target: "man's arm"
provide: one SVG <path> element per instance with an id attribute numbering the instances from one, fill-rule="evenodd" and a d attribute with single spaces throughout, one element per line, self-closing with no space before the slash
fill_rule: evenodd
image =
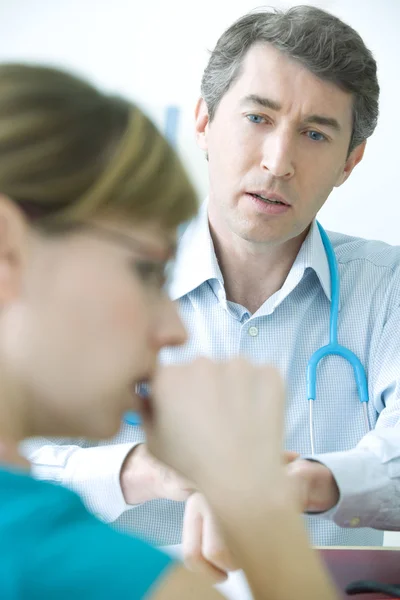
<path id="1" fill-rule="evenodd" d="M 127 456 L 137 444 L 132 443 L 118 444 L 107 446 L 80 447 L 77 443 L 59 443 L 65 440 L 53 441 L 49 439 L 39 438 L 25 441 L 21 450 L 32 464 L 32 474 L 38 479 L 45 480 L 61 484 L 79 494 L 89 509 L 100 518 L 107 522 L 113 522 L 125 511 L 130 507 L 123 495 L 120 482 L 120 473 Z"/>
<path id="2" fill-rule="evenodd" d="M 289 465 L 291 475 L 307 483 L 307 490 L 306 510 L 315 511 L 329 511 L 319 516 L 330 519 L 342 527 L 367 527 L 396 530 L 400 530 L 400 310 L 398 306 L 388 319 L 379 337 L 374 344 L 372 357 L 367 369 L 368 374 L 370 399 L 379 414 L 375 429 L 363 437 L 354 449 L 350 450 L 306 457 L 315 462 L 301 460 Z M 362 409 L 360 405 L 360 419 Z"/>
<path id="3" fill-rule="evenodd" d="M 81 447 L 76 443 L 57 444 L 51 440 L 40 438 L 24 442 L 22 450 L 32 464 L 32 473 L 36 478 L 61 484 L 79 494 L 91 512 L 106 522 L 113 522 L 125 511 L 154 498 L 166 498 L 179 501 L 185 500 L 191 494 L 191 487 L 189 483 L 156 460 L 147 452 L 145 444 L 138 442 L 115 444 L 105 446 Z"/>
<path id="4" fill-rule="evenodd" d="M 400 460 L 399 456 L 400 436 L 400 427 L 373 430 L 363 438 L 356 448 L 348 451 L 318 455 L 312 458 L 319 462 L 301 460 L 289 467 L 293 478 L 304 483 L 302 487 L 305 491 L 303 506 L 306 511 L 318 513 L 320 517 L 332 519 L 340 527 L 370 527 L 382 530 L 400 530 Z"/>

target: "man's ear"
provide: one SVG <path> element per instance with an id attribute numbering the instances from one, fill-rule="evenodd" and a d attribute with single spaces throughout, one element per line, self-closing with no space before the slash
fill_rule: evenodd
<path id="1" fill-rule="evenodd" d="M 27 242 L 28 238 L 28 226 L 22 213 L 14 203 L 6 196 L 0 194 L 0 308 L 5 305 L 19 295 L 21 286 L 22 274 L 25 263 Z"/>
<path id="2" fill-rule="evenodd" d="M 208 109 L 205 101 L 201 96 L 196 104 L 195 113 L 195 124 L 196 140 L 199 147 L 206 152 L 208 151 L 208 132 L 209 118 Z"/>
<path id="3" fill-rule="evenodd" d="M 347 159 L 343 169 L 338 178 L 337 182 L 335 183 L 335 187 L 338 187 L 344 183 L 348 178 L 357 164 L 361 161 L 364 155 L 366 144 L 366 139 L 362 143 L 355 147 L 349 155 Z"/>

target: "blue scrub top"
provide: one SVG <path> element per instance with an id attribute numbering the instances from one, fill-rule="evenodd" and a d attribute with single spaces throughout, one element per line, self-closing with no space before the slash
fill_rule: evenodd
<path id="1" fill-rule="evenodd" d="M 28 475 L 1 467 L 0 472 L 0 596 L 2 600 L 44 600 L 49 599 L 66 600 L 141 599 L 145 597 L 149 589 L 172 563 L 171 559 L 142 541 L 116 531 L 97 519 L 87 511 L 78 496 L 63 487 L 35 480 Z"/>

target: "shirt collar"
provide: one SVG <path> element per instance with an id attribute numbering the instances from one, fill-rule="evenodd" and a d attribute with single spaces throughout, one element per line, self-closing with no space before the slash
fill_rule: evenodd
<path id="1" fill-rule="evenodd" d="M 215 253 L 214 247 L 209 228 L 208 219 L 208 203 L 206 200 L 202 205 L 196 218 L 188 225 L 179 241 L 173 276 L 169 289 L 170 296 L 173 300 L 177 300 L 197 288 L 205 282 L 212 280 L 218 280 L 223 287 L 224 281 Z M 313 222 L 282 288 L 274 296 L 274 308 L 284 300 L 302 279 L 306 269 L 311 268 L 316 274 L 323 290 L 329 301 L 331 300 L 331 286 L 329 266 L 321 237 L 316 221 Z"/>
<path id="2" fill-rule="evenodd" d="M 329 301 L 331 300 L 331 282 L 329 265 L 325 250 L 316 220 L 314 220 L 295 260 L 287 278 L 281 289 L 283 298 L 287 296 L 302 279 L 307 268 L 312 269 L 315 273 L 326 296 Z M 287 285 L 290 289 L 285 289 Z"/>
<path id="3" fill-rule="evenodd" d="M 310 266 L 315 272 L 320 282 L 322 288 L 328 300 L 331 301 L 331 274 L 327 256 L 316 220 L 314 220 L 309 233 L 311 250 L 311 255 Z"/>
<path id="4" fill-rule="evenodd" d="M 177 300 L 195 289 L 205 282 L 211 280 L 218 280 L 223 287 L 224 280 L 219 266 L 209 228 L 208 219 L 208 201 L 206 200 L 201 206 L 197 217 L 189 223 L 179 241 L 172 280 L 169 289 L 170 296 L 173 300 Z"/>

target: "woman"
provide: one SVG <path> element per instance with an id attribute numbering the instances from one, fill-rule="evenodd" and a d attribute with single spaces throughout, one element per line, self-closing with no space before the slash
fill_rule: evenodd
<path id="1" fill-rule="evenodd" d="M 240 360 L 221 366 L 202 359 L 184 367 L 156 368 L 157 353 L 163 346 L 184 343 L 185 332 L 174 307 L 164 292 L 165 268 L 173 256 L 176 226 L 195 214 L 195 195 L 174 153 L 146 117 L 126 101 L 103 94 L 73 76 L 48 68 L 18 65 L 0 66 L 0 422 L 0 537 L 1 541 L 0 582 L 1 598 L 86 598 L 216 599 L 220 595 L 205 582 L 144 543 L 114 531 L 91 516 L 71 491 L 29 478 L 17 444 L 28 436 L 108 437 L 116 433 L 125 411 L 141 409 L 151 450 L 191 480 L 206 494 L 233 552 L 246 571 L 256 599 L 333 598 L 335 593 L 310 548 L 281 467 L 282 389 L 277 373 L 267 368 L 255 368 Z M 155 398 L 144 401 L 131 393 L 137 381 L 150 380 Z"/>

